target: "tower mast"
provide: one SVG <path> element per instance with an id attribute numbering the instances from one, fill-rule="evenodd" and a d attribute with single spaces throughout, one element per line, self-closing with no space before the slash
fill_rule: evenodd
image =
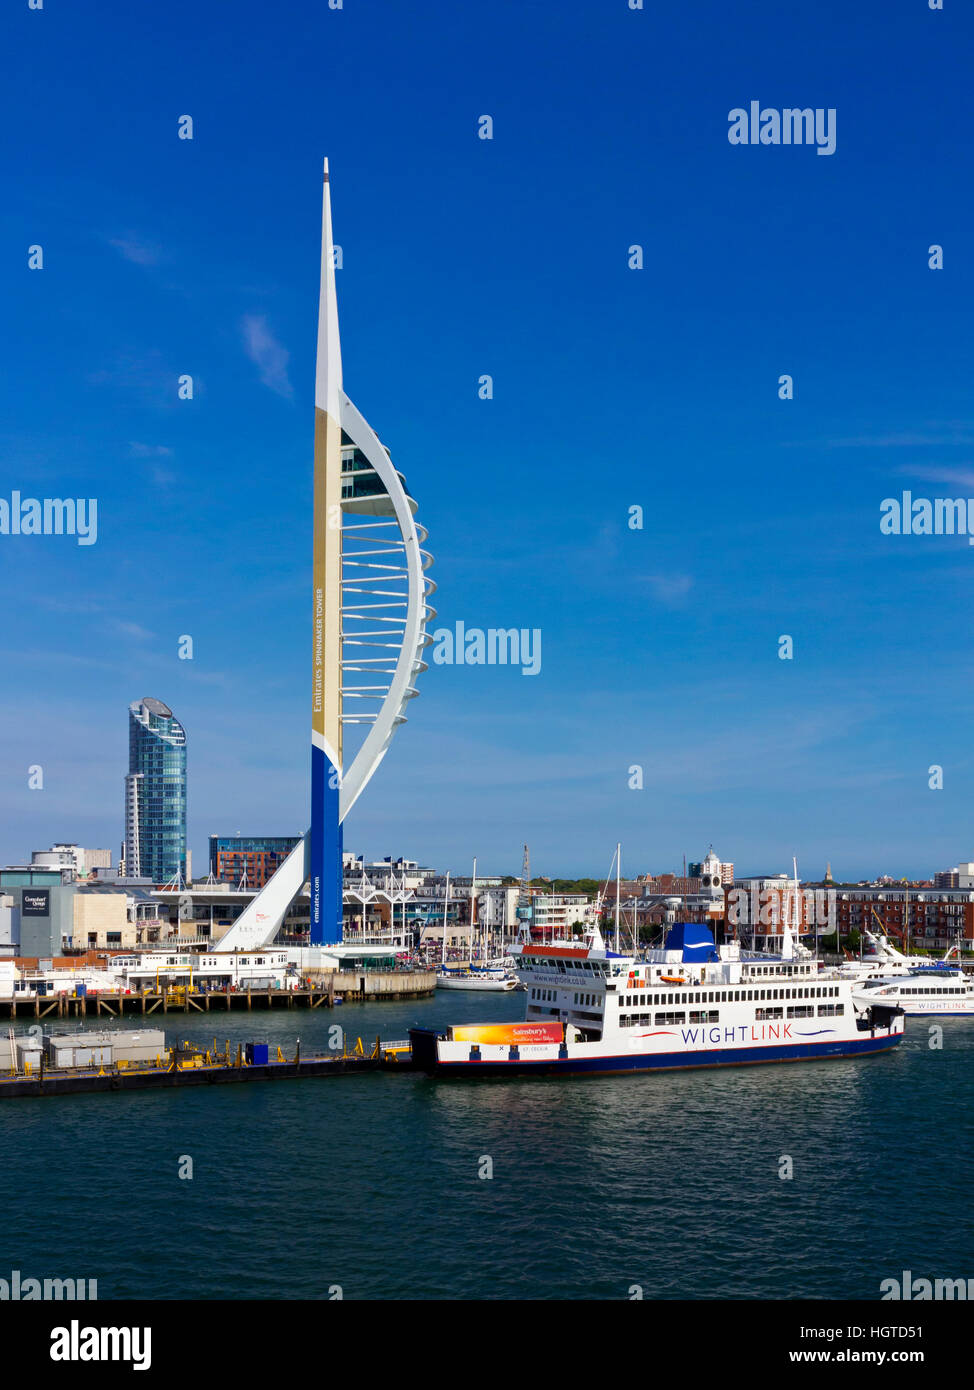
<path id="1" fill-rule="evenodd" d="M 342 761 L 341 730 L 341 602 L 342 592 L 341 439 L 341 404 L 342 372 L 336 296 L 328 160 L 324 159 L 320 283 L 315 392 L 312 627 L 311 829 L 310 834 L 310 943 L 340 942 L 342 938 L 342 849 L 339 808 Z"/>

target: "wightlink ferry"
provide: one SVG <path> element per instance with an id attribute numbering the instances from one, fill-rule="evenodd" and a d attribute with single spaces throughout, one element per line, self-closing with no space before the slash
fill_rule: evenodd
<path id="1" fill-rule="evenodd" d="M 597 928 L 581 945 L 524 945 L 516 969 L 527 990 L 526 1019 L 519 1023 L 457 1025 L 443 1029 L 411 1028 L 412 1065 L 439 1075 L 616 1073 L 855 1056 L 885 1051 L 902 1041 L 904 1021 L 902 1009 L 893 1003 L 856 1001 L 851 980 L 820 978 L 815 960 L 792 957 L 786 941 L 782 957 L 745 956 L 735 942 L 717 949 L 711 930 L 701 923 L 671 926 L 663 949 L 648 951 L 644 959 L 608 951 Z"/>

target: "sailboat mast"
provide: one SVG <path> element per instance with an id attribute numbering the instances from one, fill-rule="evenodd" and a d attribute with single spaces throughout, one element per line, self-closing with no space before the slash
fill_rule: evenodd
<path id="1" fill-rule="evenodd" d="M 615 916 L 615 952 L 620 954 L 620 899 L 621 877 L 621 841 L 617 844 L 616 857 L 616 893 Z"/>
<path id="2" fill-rule="evenodd" d="M 471 948 L 470 953 L 472 958 L 475 926 L 476 906 L 476 882 L 477 860 L 475 855 L 473 862 L 473 868 L 471 884 L 470 913 L 470 936 Z"/>
<path id="3" fill-rule="evenodd" d="M 800 944 L 801 936 L 801 929 L 799 893 L 799 884 L 797 866 L 797 858 L 793 855 L 793 868 L 795 889 L 794 898 L 794 914 L 795 924 L 794 928 L 795 934 L 796 944 Z"/>
<path id="4" fill-rule="evenodd" d="M 442 963 L 446 964 L 446 945 L 447 923 L 450 882 L 450 874 L 447 870 L 444 903 L 442 944 L 441 957 Z"/>

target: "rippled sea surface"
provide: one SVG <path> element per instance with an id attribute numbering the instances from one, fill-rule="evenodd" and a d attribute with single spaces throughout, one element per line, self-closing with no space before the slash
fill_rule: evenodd
<path id="1" fill-rule="evenodd" d="M 8 1101 L 0 1109 L 7 1186 L 0 1240 L 0 1276 L 97 1278 L 99 1298 L 327 1298 L 337 1284 L 346 1299 L 623 1298 L 638 1284 L 645 1298 L 877 1298 L 884 1277 L 974 1277 L 970 1191 L 974 1172 L 974 1021 L 943 1019 L 943 1048 L 931 1049 L 927 1021 L 908 1020 L 906 1041 L 888 1055 L 870 1058 L 614 1078 L 435 1081 L 410 1074 L 379 1074 L 172 1091 Z M 440 992 L 433 1001 L 252 1014 L 168 1015 L 166 1033 L 198 1042 L 265 1038 L 291 1052 L 297 1035 L 305 1052 L 326 1048 L 328 1028 L 340 1022 L 353 1037 L 403 1038 L 409 1025 L 523 1017 L 523 994 L 498 998 Z M 182 1154 L 193 1159 L 192 1181 L 177 1176 Z M 781 1179 L 785 1155 L 793 1161 L 794 1178 Z"/>

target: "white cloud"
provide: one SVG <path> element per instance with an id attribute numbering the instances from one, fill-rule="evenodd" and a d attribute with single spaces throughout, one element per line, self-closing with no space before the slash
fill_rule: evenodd
<path id="1" fill-rule="evenodd" d="M 293 388 L 288 378 L 287 371 L 289 353 L 275 338 L 263 316 L 246 315 L 241 323 L 246 354 L 258 368 L 261 381 L 272 390 L 286 399 L 293 399 Z"/>
<path id="2" fill-rule="evenodd" d="M 694 581 L 691 575 L 673 573 L 661 575 L 648 575 L 646 579 L 657 599 L 662 603 L 670 605 L 678 605 L 688 594 L 692 588 Z"/>
<path id="3" fill-rule="evenodd" d="M 156 445 L 150 445 L 137 441 L 129 441 L 130 457 L 141 458 L 152 458 L 172 455 L 172 449 L 166 446 Z"/>
<path id="4" fill-rule="evenodd" d="M 135 237 L 111 238 L 110 243 L 126 259 L 136 264 L 144 266 L 153 266 L 159 263 L 161 256 L 160 248 L 151 243 L 145 242 Z"/>
<path id="5" fill-rule="evenodd" d="M 974 488 L 974 471 L 970 468 L 953 468 L 936 466 L 902 466 L 895 470 L 898 474 L 905 474 L 928 481 L 940 482 L 950 485 L 956 485 L 967 488 Z"/>

